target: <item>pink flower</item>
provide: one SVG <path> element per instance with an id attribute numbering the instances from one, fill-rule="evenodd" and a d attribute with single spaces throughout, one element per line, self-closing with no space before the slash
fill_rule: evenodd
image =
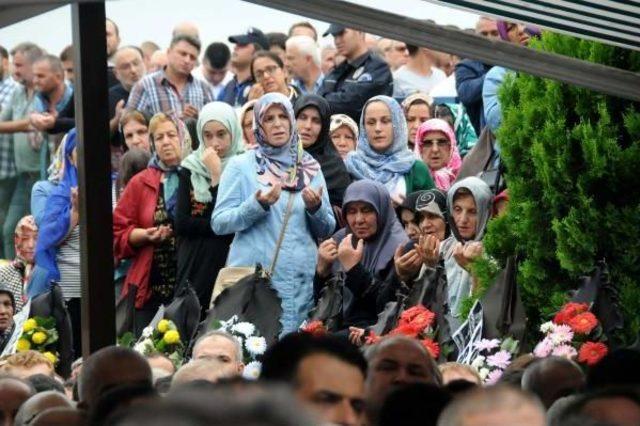
<path id="1" fill-rule="evenodd" d="M 488 351 L 494 349 L 498 347 L 500 343 L 500 340 L 496 339 L 483 339 L 473 345 L 481 352 L 484 351 Z"/>
<path id="2" fill-rule="evenodd" d="M 556 356 L 563 357 L 569 359 L 571 359 L 577 356 L 577 352 L 575 348 L 572 346 L 565 344 L 564 344 L 554 348 L 551 354 L 551 355 Z"/>
<path id="3" fill-rule="evenodd" d="M 554 347 L 553 342 L 549 338 L 545 338 L 545 339 L 538 343 L 535 348 L 533 352 L 535 357 L 540 358 L 548 357 L 551 353 Z"/>
<path id="4" fill-rule="evenodd" d="M 571 342 L 574 336 L 574 334 L 570 326 L 566 325 L 557 325 L 552 333 L 548 337 L 553 343 L 557 345 Z"/>
<path id="5" fill-rule="evenodd" d="M 499 369 L 495 369 L 490 372 L 485 380 L 485 384 L 488 385 L 495 385 L 502 376 L 503 374 L 503 370 Z"/>
<path id="6" fill-rule="evenodd" d="M 493 355 L 487 357 L 487 364 L 493 367 L 498 367 L 496 368 L 504 369 L 510 364 L 512 356 L 511 353 L 505 350 L 501 350 Z"/>

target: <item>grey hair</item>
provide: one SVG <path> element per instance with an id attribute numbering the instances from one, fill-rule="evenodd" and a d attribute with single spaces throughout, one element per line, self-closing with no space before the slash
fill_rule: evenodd
<path id="1" fill-rule="evenodd" d="M 33 64 L 36 60 L 45 54 L 44 50 L 35 44 L 30 42 L 23 42 L 14 47 L 10 53 L 13 57 L 18 53 L 23 54 L 29 63 Z"/>
<path id="2" fill-rule="evenodd" d="M 286 44 L 287 49 L 294 47 L 298 49 L 300 53 L 311 57 L 314 63 L 319 67 L 321 63 L 320 50 L 317 43 L 311 37 L 303 35 L 298 36 L 294 36 L 287 39 Z"/>
<path id="3" fill-rule="evenodd" d="M 217 336 L 225 338 L 233 343 L 236 348 L 236 355 L 238 363 L 243 361 L 243 350 L 241 345 L 239 341 L 231 334 L 225 331 L 219 330 L 213 330 L 206 333 L 199 338 L 197 340 L 193 347 L 193 353 L 195 353 L 197 348 L 202 342 L 208 338 Z"/>

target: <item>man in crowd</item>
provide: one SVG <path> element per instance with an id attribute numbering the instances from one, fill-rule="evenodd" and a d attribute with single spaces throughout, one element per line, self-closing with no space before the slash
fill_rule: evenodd
<path id="1" fill-rule="evenodd" d="M 235 107 L 240 107 L 245 104 L 248 99 L 249 93 L 254 83 L 251 73 L 251 64 L 253 55 L 260 50 L 269 50 L 269 43 L 265 35 L 258 28 L 250 28 L 246 34 L 237 35 L 229 37 L 228 41 L 235 44 L 233 52 L 231 56 L 231 66 L 234 76 L 221 93 L 218 99 L 227 103 Z"/>
<path id="2" fill-rule="evenodd" d="M 9 288 L 7 284 L 0 283 L 0 354 L 4 351 L 6 346 L 10 341 L 14 331 L 15 325 L 13 318 L 16 311 L 16 307 L 13 289 Z"/>
<path id="3" fill-rule="evenodd" d="M 306 333 L 288 334 L 269 349 L 264 355 L 261 378 L 266 381 L 284 382 L 293 387 L 294 393 L 298 400 L 318 415 L 324 423 L 347 426 L 354 426 L 364 424 L 364 382 L 368 365 L 357 347 L 346 341 L 332 336 L 316 336 Z"/>
<path id="4" fill-rule="evenodd" d="M 107 82 L 108 88 L 118 83 L 114 73 L 113 57 L 119 46 L 120 42 L 120 38 L 119 29 L 115 22 L 107 17 L 105 25 L 106 25 L 106 38 L 107 60 Z"/>
<path id="5" fill-rule="evenodd" d="M 459 101 L 464 105 L 472 124 L 478 136 L 485 125 L 485 118 L 483 112 L 482 90 L 486 74 L 493 66 L 471 59 L 465 59 L 456 64 L 455 71 L 456 87 Z M 498 41 L 499 37 L 496 21 L 485 17 L 480 17 L 475 28 L 476 34 Z"/>
<path id="6" fill-rule="evenodd" d="M 13 59 L 13 78 L 20 84 L 13 92 L 9 105 L 0 112 L 0 133 L 6 133 L 1 137 L 5 140 L 0 144 L 2 153 L 0 164 L 0 209 L 3 213 L 2 240 L 3 258 L 10 259 L 15 258 L 13 236 L 18 221 L 28 213 L 30 208 L 31 188 L 36 181 L 40 179 L 40 175 L 45 167 L 43 141 L 42 135 L 30 126 L 29 119 L 31 112 L 35 111 L 35 92 L 33 72 L 32 67 L 35 61 L 43 55 L 43 51 L 35 44 L 26 42 L 18 45 L 10 52 Z"/>
<path id="7" fill-rule="evenodd" d="M 365 40 L 365 33 L 336 24 L 332 24 L 323 36 L 333 35 L 338 53 L 346 58 L 344 62 L 336 66 L 334 70 L 325 77 L 322 88 L 317 92 L 330 103 L 334 114 L 343 113 L 348 115 L 358 123 L 361 112 L 366 101 L 376 95 L 391 95 L 393 90 L 393 79 L 388 65 L 381 59 L 368 50 Z"/>
<path id="8" fill-rule="evenodd" d="M 13 91 L 17 85 L 17 84 L 10 75 L 10 71 L 9 56 L 8 52 L 4 47 L 0 46 L 0 112 L 7 107 L 10 101 Z"/>
<path id="9" fill-rule="evenodd" d="M 225 87 L 234 76 L 230 71 L 230 63 L 231 53 L 228 47 L 225 43 L 215 42 L 209 45 L 205 50 L 202 61 L 202 65 L 194 72 L 194 76 L 202 78 L 210 84 L 213 90 L 215 99 L 217 99 L 223 91 Z"/>
<path id="10" fill-rule="evenodd" d="M 323 47 L 320 52 L 321 60 L 321 71 L 324 75 L 328 75 L 336 67 L 337 63 L 337 49 L 331 44 Z M 341 56 L 338 57 L 342 58 Z"/>
<path id="11" fill-rule="evenodd" d="M 54 373 L 54 367 L 52 362 L 44 355 L 40 352 L 33 350 L 28 350 L 21 352 L 17 352 L 3 359 L 4 362 L 0 366 L 0 373 L 5 373 L 24 379 L 40 374 L 47 376 L 52 377 Z"/>
<path id="12" fill-rule="evenodd" d="M 324 76 L 320 68 L 320 54 L 319 49 L 315 41 L 309 36 L 291 36 L 286 43 L 286 66 L 293 84 L 302 94 L 315 93 L 321 88 Z"/>
<path id="13" fill-rule="evenodd" d="M 435 67 L 436 58 L 433 52 L 426 48 L 413 45 L 407 45 L 409 56 L 407 64 L 400 67 L 394 74 L 394 89 L 393 96 L 397 98 L 404 98 L 416 92 L 429 93 L 436 85 L 446 79 L 444 72 Z"/>
<path id="14" fill-rule="evenodd" d="M 151 63 L 151 57 L 155 52 L 160 51 L 160 47 L 156 43 L 152 41 L 146 41 L 141 43 L 140 47 L 141 51 L 142 49 L 145 68 L 149 71 Z"/>
<path id="15" fill-rule="evenodd" d="M 171 387 L 175 388 L 190 382 L 199 381 L 205 381 L 215 383 L 222 379 L 238 376 L 238 372 L 230 367 L 226 364 L 217 359 L 196 359 L 185 364 L 176 372 L 171 381 Z"/>
<path id="16" fill-rule="evenodd" d="M 21 405 L 36 393 L 35 391 L 29 383 L 14 377 L 0 377 L 0 417 L 3 426 L 10 426 L 14 424 L 14 419 Z"/>
<path id="17" fill-rule="evenodd" d="M 192 76 L 192 72 L 195 66 L 201 47 L 199 40 L 187 35 L 178 35 L 172 39 L 167 55 L 168 62 L 166 68 L 147 75 L 135 84 L 132 89 L 127 104 L 127 109 L 136 109 L 151 116 L 159 112 L 173 112 L 181 118 L 197 118 L 199 111 L 205 104 L 214 101 L 213 92 L 209 84 Z"/>
<path id="18" fill-rule="evenodd" d="M 157 50 L 151 55 L 149 61 L 149 65 L 147 68 L 147 72 L 148 74 L 164 69 L 167 65 L 168 60 L 167 57 L 167 52 L 163 50 Z"/>
<path id="19" fill-rule="evenodd" d="M 399 68 L 407 63 L 409 58 L 407 47 L 407 45 L 403 42 L 384 38 L 379 40 L 377 46 L 392 72 L 394 72 Z"/>
<path id="20" fill-rule="evenodd" d="M 198 40 L 200 40 L 200 36 L 198 26 L 192 22 L 184 21 L 186 22 L 181 22 L 176 25 L 172 31 L 172 38 L 181 35 L 186 35 Z"/>
<path id="21" fill-rule="evenodd" d="M 394 390 L 404 385 L 415 383 L 430 383 L 438 386 L 442 386 L 442 376 L 435 361 L 424 347 L 418 340 L 400 336 L 388 337 L 367 349 L 366 356 L 368 363 L 368 372 L 365 386 L 367 406 L 367 414 L 370 424 L 377 424 L 379 410 L 387 396 Z"/>
<path id="22" fill-rule="evenodd" d="M 10 263 L 4 266 L 0 267 L 0 283 L 7 287 L 12 291 L 15 304 L 15 314 L 21 310 L 24 303 L 24 289 L 33 268 L 38 231 L 33 216 L 24 216 L 18 223 L 15 230 L 14 239 L 14 244 L 16 255 L 14 260 Z"/>
<path id="23" fill-rule="evenodd" d="M 65 82 L 63 65 L 59 58 L 53 55 L 43 55 L 33 63 L 33 70 L 34 86 L 36 90 L 35 108 L 37 112 L 30 115 L 30 124 L 38 130 L 51 134 L 65 133 L 75 127 L 75 113 L 72 87 Z"/>
<path id="24" fill-rule="evenodd" d="M 228 365 L 239 374 L 243 373 L 244 368 L 242 348 L 237 340 L 229 334 L 221 331 L 211 331 L 199 338 L 195 344 L 193 350 L 193 360 L 217 360 L 223 364 Z"/>
<path id="25" fill-rule="evenodd" d="M 118 132 L 118 124 L 133 86 L 144 77 L 146 71 L 144 64 L 143 54 L 140 49 L 134 46 L 126 46 L 118 49 L 114 56 L 114 69 L 115 75 L 119 83 L 113 86 L 109 89 L 108 98 L 109 105 L 110 127 L 111 134 L 116 136 Z"/>
<path id="26" fill-rule="evenodd" d="M 73 45 L 69 45 L 63 49 L 59 56 L 63 66 L 64 70 L 65 78 L 68 83 L 73 86 L 75 77 L 74 70 L 74 54 Z"/>
<path id="27" fill-rule="evenodd" d="M 579 365 L 572 361 L 562 357 L 549 357 L 537 360 L 527 367 L 522 378 L 522 389 L 530 392 L 538 396 L 547 410 L 556 400 L 562 397 L 580 392 L 585 387 L 586 381 L 585 375 Z"/>
<path id="28" fill-rule="evenodd" d="M 290 28 L 288 32 L 288 37 L 301 36 L 303 35 L 311 37 L 316 43 L 318 40 L 318 35 L 316 30 L 314 26 L 310 22 L 306 21 L 301 21 L 303 22 L 294 23 Z"/>

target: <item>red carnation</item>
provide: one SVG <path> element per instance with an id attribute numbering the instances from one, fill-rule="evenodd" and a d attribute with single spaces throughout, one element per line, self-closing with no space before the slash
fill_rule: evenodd
<path id="1" fill-rule="evenodd" d="M 584 312 L 575 316 L 568 321 L 568 324 L 575 333 L 588 335 L 598 324 L 597 318 L 590 312 Z"/>
<path id="2" fill-rule="evenodd" d="M 327 334 L 327 330 L 322 321 L 317 320 L 309 323 L 300 329 L 304 332 L 312 334 L 314 336 L 322 336 Z"/>
<path id="3" fill-rule="evenodd" d="M 564 305 L 554 318 L 553 322 L 557 324 L 568 324 L 569 320 L 579 314 L 586 312 L 589 308 L 587 304 L 584 304 L 571 302 Z"/>
<path id="4" fill-rule="evenodd" d="M 434 359 L 437 359 L 440 353 L 440 349 L 438 343 L 434 341 L 431 339 L 427 338 L 427 339 L 420 340 L 422 344 L 427 350 Z"/>
<path id="5" fill-rule="evenodd" d="M 416 305 L 406 310 L 401 313 L 399 321 L 399 325 L 403 325 L 411 322 L 414 318 L 428 310 L 424 306 L 420 305 Z"/>
<path id="6" fill-rule="evenodd" d="M 592 366 L 598 363 L 601 359 L 607 355 L 608 349 L 606 345 L 602 343 L 598 342 L 592 342 L 590 341 L 583 344 L 580 348 L 578 356 L 578 361 L 582 363 L 586 363 L 588 366 Z"/>
<path id="7" fill-rule="evenodd" d="M 365 339 L 365 343 L 366 345 L 370 345 L 378 343 L 381 339 L 381 337 L 377 335 L 372 331 L 371 330 L 369 334 Z"/>
<path id="8" fill-rule="evenodd" d="M 421 330 L 417 330 L 412 324 L 403 324 L 390 331 L 388 334 L 390 336 L 398 335 L 402 335 L 407 337 L 414 338 L 418 335 Z"/>
<path id="9" fill-rule="evenodd" d="M 409 324 L 415 328 L 418 332 L 422 332 L 424 330 L 428 327 L 432 325 L 435 318 L 435 314 L 429 310 L 425 310 L 425 311 L 415 316 Z"/>

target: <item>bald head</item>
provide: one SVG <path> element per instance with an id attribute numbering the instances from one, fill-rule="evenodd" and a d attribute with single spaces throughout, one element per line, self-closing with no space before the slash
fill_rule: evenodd
<path id="1" fill-rule="evenodd" d="M 84 361 L 82 370 L 79 377 L 78 386 L 80 401 L 84 408 L 90 408 L 105 391 L 116 385 L 120 386 L 131 384 L 152 386 L 152 374 L 150 366 L 144 357 L 131 349 L 121 347 L 111 346 L 97 351 Z"/>
<path id="2" fill-rule="evenodd" d="M 548 408 L 559 398 L 573 394 L 583 389 L 586 380 L 584 374 L 579 366 L 574 362 L 562 357 L 550 357 L 535 361 L 525 369 L 522 379 L 522 388 L 535 394 L 539 397 L 546 408 Z"/>
<path id="3" fill-rule="evenodd" d="M 59 407 L 64 408 L 72 408 L 72 404 L 66 396 L 56 391 L 46 391 L 37 394 L 28 399 L 20 408 L 15 419 L 15 425 L 18 426 L 30 424 L 31 420 L 46 409 Z"/>
<path id="4" fill-rule="evenodd" d="M 57 425 L 74 426 L 85 425 L 85 418 L 83 412 L 73 408 L 56 407 L 45 410 L 35 417 L 32 423 L 29 424 L 32 426 L 50 426 Z"/>
<path id="5" fill-rule="evenodd" d="M 7 376 L 0 378 L 0 419 L 4 419 L 6 425 L 7 424 L 12 425 L 16 413 L 23 403 L 29 399 L 35 392 L 32 386 L 20 379 L 14 377 Z"/>
<path id="6" fill-rule="evenodd" d="M 199 40 L 199 30 L 196 24 L 192 22 L 181 22 L 175 26 L 172 33 L 172 37 L 175 37 L 179 35 L 186 35 L 194 38 Z"/>

